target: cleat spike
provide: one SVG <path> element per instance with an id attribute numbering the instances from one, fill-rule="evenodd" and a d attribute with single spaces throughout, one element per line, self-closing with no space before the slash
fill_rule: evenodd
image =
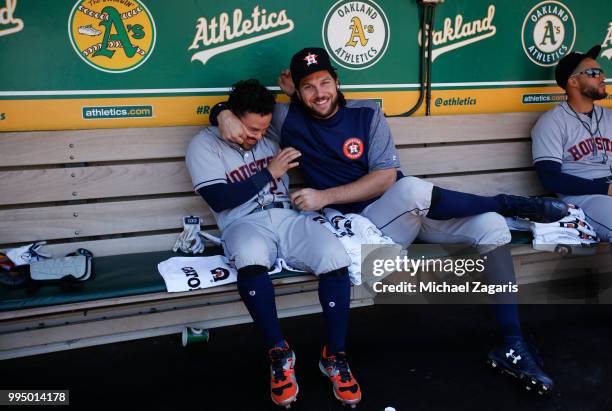
<path id="1" fill-rule="evenodd" d="M 334 395 L 344 406 L 348 406 L 352 409 L 356 407 L 357 403 L 361 400 L 361 390 L 351 371 L 346 358 L 346 353 L 342 352 L 338 352 L 332 355 L 327 354 L 327 349 L 326 345 L 323 349 L 319 366 L 320 371 L 329 379 L 332 385 Z"/>
<path id="2" fill-rule="evenodd" d="M 542 395 L 549 392 L 553 389 L 553 380 L 541 369 L 541 362 L 537 356 L 533 354 L 532 349 L 526 341 L 521 337 L 517 337 L 508 340 L 503 344 L 497 347 L 488 354 L 488 362 L 491 367 L 497 369 L 503 374 L 507 374 L 516 378 L 523 387 L 528 391 L 537 392 Z"/>
<path id="3" fill-rule="evenodd" d="M 294 368 L 295 362 L 295 355 L 286 342 L 283 347 L 274 347 L 269 350 L 271 385 L 271 397 L 273 402 L 279 406 L 283 407 L 287 410 L 291 408 L 292 403 L 296 401 L 299 389 L 295 376 Z"/>

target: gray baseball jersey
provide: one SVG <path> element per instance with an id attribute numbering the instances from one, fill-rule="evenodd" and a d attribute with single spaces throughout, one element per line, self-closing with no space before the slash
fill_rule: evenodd
<path id="1" fill-rule="evenodd" d="M 193 186 L 195 191 L 209 185 L 221 183 L 225 184 L 235 182 L 243 181 L 265 168 L 279 150 L 277 143 L 265 137 L 250 150 L 244 150 L 238 145 L 226 142 L 221 138 L 217 127 L 209 127 L 204 129 L 194 137 L 188 147 L 186 155 L 186 164 L 192 179 Z M 270 182 L 256 195 L 244 203 L 234 208 L 218 212 L 213 212 L 218 225 L 221 230 L 236 220 L 247 215 L 266 204 L 282 201 L 287 201 L 289 182 L 288 176 L 286 174 L 281 178 Z"/>
<path id="2" fill-rule="evenodd" d="M 587 179 L 596 179 L 612 175 L 612 109 L 595 106 L 591 117 L 581 113 L 576 113 L 567 103 L 563 102 L 540 117 L 532 131 L 532 153 L 534 163 L 541 161 L 554 161 L 562 164 L 561 172 Z"/>
<path id="3" fill-rule="evenodd" d="M 237 269 L 250 265 L 272 266 L 277 258 L 283 258 L 290 266 L 316 274 L 326 273 L 350 265 L 350 260 L 339 240 L 325 228 L 295 210 L 284 208 L 261 209 L 263 205 L 284 201 L 289 204 L 288 194 L 289 180 L 286 173 L 283 177 L 266 185 L 261 191 L 246 202 L 234 208 L 213 213 L 219 227 L 222 231 L 222 240 L 225 254 L 235 265 Z M 186 162 L 195 190 L 208 185 L 242 181 L 266 167 L 279 150 L 278 144 L 267 137 L 262 138 L 251 150 L 246 151 L 237 145 L 225 142 L 220 136 L 217 127 L 210 127 L 203 130 L 193 138 L 187 150 Z"/>

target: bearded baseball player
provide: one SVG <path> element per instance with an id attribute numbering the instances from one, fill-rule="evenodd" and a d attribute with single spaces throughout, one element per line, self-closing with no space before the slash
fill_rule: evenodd
<path id="1" fill-rule="evenodd" d="M 274 403 L 288 408 L 296 398 L 299 390 L 294 371 L 295 355 L 281 332 L 275 304 L 274 291 L 268 272 L 278 257 L 282 258 L 292 267 L 319 275 L 319 296 L 327 333 L 326 351 L 331 359 L 327 364 L 337 376 L 337 397 L 344 402 L 353 405 L 361 400 L 361 390 L 346 361 L 345 339 L 347 331 L 350 299 L 350 282 L 347 268 L 351 261 L 339 240 L 327 229 L 291 208 L 287 170 L 297 166 L 300 152 L 292 148 L 279 149 L 278 143 L 265 137 L 275 104 L 275 96 L 255 79 L 235 83 L 229 97 L 228 105 L 250 135 L 239 144 L 227 142 L 221 138 L 217 127 L 206 128 L 193 138 L 187 150 L 186 162 L 195 189 L 209 205 L 222 232 L 222 243 L 226 256 L 235 263 L 238 273 L 237 286 L 242 299 L 267 345 L 271 372 L 271 397 Z"/>
<path id="2" fill-rule="evenodd" d="M 486 251 L 488 279 L 497 284 L 516 282 L 512 259 L 508 249 L 501 246 L 510 242 L 511 236 L 503 216 L 515 216 L 539 222 L 554 222 L 567 215 L 567 206 L 558 199 L 520 197 L 502 194 L 490 198 L 444 189 L 421 179 L 403 175 L 388 124 L 380 108 L 371 101 L 346 101 L 339 87 L 338 77 L 326 51 L 320 48 L 306 48 L 293 55 L 289 71 L 282 72 L 279 82 L 282 89 L 291 95 L 291 104 L 276 104 L 268 135 L 284 147 L 293 147 L 301 151 L 300 168 L 309 187 L 294 192 L 290 198 L 300 210 L 319 210 L 327 205 L 346 213 L 359 213 L 372 221 L 384 234 L 403 246 L 409 246 L 417 237 L 422 241 L 433 243 L 471 243 Z M 522 336 L 515 293 L 497 295 L 501 304 L 494 304 L 495 311 L 503 336 L 503 342 L 489 353 L 489 364 L 504 369 L 541 393 L 552 390 L 553 382 L 542 370 L 539 362 Z M 211 113 L 211 122 L 218 122 L 223 137 L 229 141 L 242 142 L 251 134 L 223 104 L 218 104 Z M 329 354 L 323 350 L 321 364 L 327 364 Z"/>
<path id="3" fill-rule="evenodd" d="M 567 202 L 580 206 L 602 240 L 612 241 L 612 109 L 594 105 L 594 101 L 607 98 L 604 72 L 596 60 L 601 48 L 598 44 L 585 53 L 572 52 L 560 60 L 555 71 L 556 83 L 567 92 L 567 100 L 541 116 L 532 131 L 532 147 L 533 161 L 543 186 L 549 190 L 556 193 Z"/>

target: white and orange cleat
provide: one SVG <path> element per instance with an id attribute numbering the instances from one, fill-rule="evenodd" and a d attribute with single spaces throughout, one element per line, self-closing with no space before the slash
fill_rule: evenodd
<path id="1" fill-rule="evenodd" d="M 345 405 L 350 405 L 352 409 L 361 401 L 362 395 L 359 385 L 352 374 L 346 358 L 346 353 L 342 352 L 335 353 L 334 355 L 328 355 L 326 345 L 323 349 L 321 359 L 319 363 L 319 367 L 322 373 L 327 376 L 333 385 L 333 390 L 335 397 Z"/>
<path id="2" fill-rule="evenodd" d="M 275 347 L 269 350 L 269 354 L 271 375 L 271 398 L 274 403 L 287 409 L 290 409 L 292 403 L 297 400 L 297 396 L 299 389 L 296 379 L 294 369 L 296 357 L 294 353 L 289 347 L 286 342 L 284 347 Z"/>

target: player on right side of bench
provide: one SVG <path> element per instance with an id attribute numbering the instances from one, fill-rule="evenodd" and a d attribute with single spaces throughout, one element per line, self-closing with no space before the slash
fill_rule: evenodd
<path id="1" fill-rule="evenodd" d="M 541 116 L 532 131 L 532 151 L 534 164 L 543 186 L 547 189 L 558 194 L 564 201 L 581 207 L 600 238 L 608 241 L 612 241 L 612 109 L 594 105 L 594 101 L 603 99 L 607 96 L 604 72 L 596 61 L 601 48 L 598 44 L 585 53 L 572 52 L 560 60 L 555 71 L 556 83 L 567 92 L 567 102 L 563 102 Z"/>

